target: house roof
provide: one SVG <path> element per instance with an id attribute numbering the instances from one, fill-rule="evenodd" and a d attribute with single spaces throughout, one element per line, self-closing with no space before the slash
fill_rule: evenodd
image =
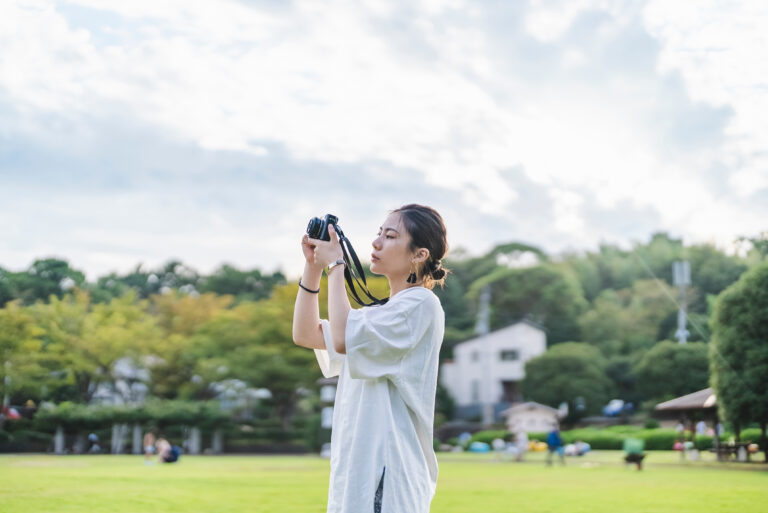
<path id="1" fill-rule="evenodd" d="M 454 348 L 460 345 L 477 341 L 504 331 L 512 328 L 520 324 L 526 324 L 534 328 L 546 333 L 545 328 L 539 324 L 526 318 L 522 318 L 514 323 L 499 329 L 486 334 L 477 336 L 459 343 L 454 346 Z"/>
<path id="2" fill-rule="evenodd" d="M 501 412 L 501 416 L 506 416 L 527 411 L 540 410 L 557 415 L 558 411 L 555 409 L 546 405 L 530 401 L 532 402 L 525 402 L 516 404 L 505 410 Z"/>
<path id="3" fill-rule="evenodd" d="M 707 388 L 702 390 L 685 395 L 656 405 L 655 410 L 660 411 L 673 411 L 690 410 L 707 409 L 716 407 L 716 396 L 712 388 Z"/>

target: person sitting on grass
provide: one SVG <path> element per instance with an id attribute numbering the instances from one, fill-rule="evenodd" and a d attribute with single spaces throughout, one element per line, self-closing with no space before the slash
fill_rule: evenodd
<path id="1" fill-rule="evenodd" d="M 173 463 L 177 462 L 182 452 L 180 447 L 172 444 L 162 436 L 157 439 L 156 445 L 159 461 L 161 463 Z"/>
<path id="2" fill-rule="evenodd" d="M 637 470 L 642 470 L 642 462 L 645 457 L 644 450 L 644 441 L 636 438 L 626 438 L 623 443 L 623 449 L 625 453 L 625 457 L 624 459 L 627 464 L 633 463 L 637 465 Z"/>

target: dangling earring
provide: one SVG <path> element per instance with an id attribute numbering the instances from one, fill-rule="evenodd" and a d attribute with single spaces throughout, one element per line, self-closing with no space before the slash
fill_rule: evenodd
<path id="1" fill-rule="evenodd" d="M 407 279 L 407 283 L 408 283 L 412 284 L 417 282 L 417 277 L 414 271 L 412 269 L 412 271 L 410 274 Z"/>

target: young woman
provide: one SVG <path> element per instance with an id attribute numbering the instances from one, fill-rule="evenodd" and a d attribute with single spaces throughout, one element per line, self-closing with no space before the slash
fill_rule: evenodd
<path id="1" fill-rule="evenodd" d="M 441 216 L 432 208 L 412 204 L 393 211 L 385 220 L 373 242 L 371 273 L 386 276 L 390 286 L 390 300 L 384 305 L 352 310 L 346 294 L 343 272 L 344 263 L 337 234 L 330 228 L 331 241 L 303 238 L 302 247 L 306 262 L 295 305 L 292 340 L 298 345 L 314 349 L 324 377 L 339 376 L 333 419 L 331 447 L 331 470 L 328 513 L 427 513 L 435 491 L 438 469 L 433 447 L 433 418 L 438 369 L 438 356 L 444 333 L 444 314 L 438 298 L 429 290 L 436 284 L 443 284 L 446 274 L 440 263 L 447 251 L 446 230 Z M 318 295 L 322 271 L 327 267 L 329 320 L 319 319 Z"/>

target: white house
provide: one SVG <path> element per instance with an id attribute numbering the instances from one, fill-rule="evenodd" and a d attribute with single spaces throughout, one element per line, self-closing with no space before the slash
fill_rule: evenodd
<path id="1" fill-rule="evenodd" d="M 502 416 L 506 418 L 506 424 L 509 432 L 516 433 L 520 431 L 531 432 L 547 432 L 557 425 L 562 413 L 548 406 L 534 402 L 525 402 L 517 404 L 502 412 Z"/>
<path id="2" fill-rule="evenodd" d="M 494 418 L 511 403 L 522 400 L 518 384 L 524 377 L 524 366 L 527 361 L 546 352 L 546 334 L 540 326 L 528 320 L 521 320 L 515 324 L 461 343 L 455 346 L 453 360 L 445 362 L 441 369 L 441 383 L 450 393 L 457 405 L 457 416 L 466 418 L 483 412 L 483 407 L 493 406 Z"/>

